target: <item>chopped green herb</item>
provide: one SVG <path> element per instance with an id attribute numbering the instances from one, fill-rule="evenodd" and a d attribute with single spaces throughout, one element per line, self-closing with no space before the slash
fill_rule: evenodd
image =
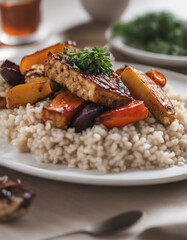
<path id="1" fill-rule="evenodd" d="M 127 45 L 137 48 L 157 53 L 161 53 L 171 55 L 187 56 L 187 22 L 179 20 L 170 13 L 166 12 L 161 12 L 159 13 L 149 13 L 138 17 L 134 20 L 129 22 L 124 23 L 120 22 L 115 23 L 111 26 L 112 32 L 113 37 L 118 36 L 122 37 Z"/>
<path id="2" fill-rule="evenodd" d="M 99 47 L 95 47 L 92 49 L 87 49 L 70 51 L 69 49 L 65 48 L 64 49 L 64 54 L 66 54 L 67 55 L 66 62 L 70 64 L 74 69 L 85 72 L 86 73 L 94 75 L 105 74 L 109 76 L 113 72 L 112 68 L 111 70 L 112 64 L 110 60 L 110 53 L 106 51 L 108 49 Z"/>

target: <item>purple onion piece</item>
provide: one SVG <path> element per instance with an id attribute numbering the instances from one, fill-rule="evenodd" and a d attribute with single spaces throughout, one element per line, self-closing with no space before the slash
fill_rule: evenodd
<path id="1" fill-rule="evenodd" d="M 75 115 L 71 123 L 71 127 L 74 128 L 75 128 L 75 132 L 77 132 L 77 133 L 87 129 L 88 128 L 93 126 L 95 122 L 95 118 L 99 115 L 103 113 L 105 111 L 105 107 L 92 103 L 87 103 L 85 107 L 80 111 L 79 112 L 79 113 Z"/>
<path id="2" fill-rule="evenodd" d="M 16 70 L 18 72 L 20 72 L 19 67 L 18 65 L 13 62 L 10 61 L 10 60 L 6 60 L 2 63 L 1 68 L 5 68 L 3 67 L 8 68 L 10 68 Z"/>
<path id="3" fill-rule="evenodd" d="M 6 221 L 19 217 L 28 212 L 29 209 L 32 203 L 35 196 L 35 193 L 30 192 L 26 190 L 23 188 L 20 180 L 12 181 L 11 179 L 10 181 L 8 177 L 2 177 L 4 178 L 0 178 L 0 221 Z"/>
<path id="4" fill-rule="evenodd" d="M 20 85 L 18 84 L 23 84 L 25 81 L 24 77 L 21 73 L 16 70 L 12 68 L 8 68 L 4 67 L 5 68 L 1 68 L 0 73 L 3 79 L 8 83 L 13 86 Z"/>

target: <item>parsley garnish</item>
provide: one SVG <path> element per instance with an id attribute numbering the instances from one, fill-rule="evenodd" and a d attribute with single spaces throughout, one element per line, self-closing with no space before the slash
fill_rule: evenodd
<path id="1" fill-rule="evenodd" d="M 64 49 L 64 54 L 66 54 L 67 55 L 66 62 L 70 64 L 74 69 L 85 72 L 86 73 L 94 75 L 104 74 L 109 76 L 113 72 L 112 68 L 111 70 L 112 64 L 110 60 L 110 53 L 106 51 L 108 49 L 99 47 L 95 47 L 92 49 L 87 49 L 70 51 L 69 49 L 65 48 Z"/>
<path id="2" fill-rule="evenodd" d="M 165 54 L 172 55 L 187 56 L 187 22 L 178 19 L 173 15 L 167 12 L 160 12 L 156 13 L 147 13 L 134 19 L 134 20 L 127 22 L 117 22 L 111 26 L 112 30 L 112 34 L 114 37 L 118 36 L 122 38 L 127 45 L 137 48 L 152 52 Z"/>

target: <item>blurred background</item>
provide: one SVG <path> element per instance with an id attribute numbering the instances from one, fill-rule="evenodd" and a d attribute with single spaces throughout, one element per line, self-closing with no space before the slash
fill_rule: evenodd
<path id="1" fill-rule="evenodd" d="M 157 12 L 164 10 L 174 13 L 178 18 L 186 20 L 187 18 L 186 12 L 187 6 L 187 1 L 183 0 L 138 0 L 91 0 L 41 0 L 41 20 L 38 20 L 38 27 L 35 36 L 30 38 L 26 45 L 6 46 L 8 45 L 1 44 L 0 53 L 0 60 L 6 58 L 10 58 L 13 60 L 18 60 L 22 56 L 36 50 L 57 42 L 68 39 L 77 41 L 79 47 L 98 45 L 104 45 L 108 43 L 105 37 L 105 32 L 112 22 L 118 20 L 127 21 L 135 18 L 136 16 L 141 15 L 147 12 Z M 3 10 L 3 4 L 8 4 L 11 8 L 11 4 L 24 4 L 24 2 L 40 2 L 37 0 L 1 0 L 1 40 L 5 42 L 8 38 L 3 36 L 4 32 L 2 26 L 8 13 Z M 119 51 L 117 52 L 113 50 L 116 55 L 116 60 L 134 61 L 134 58 L 127 57 Z M 29 17 L 32 23 L 35 21 L 37 26 L 37 8 L 35 5 L 35 9 L 33 8 Z M 20 14 L 14 15 L 10 12 L 15 23 L 20 18 Z M 13 43 L 10 40 L 9 43 Z"/>

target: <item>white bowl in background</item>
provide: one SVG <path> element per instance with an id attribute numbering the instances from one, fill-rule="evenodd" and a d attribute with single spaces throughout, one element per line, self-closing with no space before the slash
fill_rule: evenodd
<path id="1" fill-rule="evenodd" d="M 109 22 L 114 21 L 120 18 L 120 17 L 127 7 L 130 0 L 81 0 L 82 5 L 91 16 L 94 19 L 92 20 L 100 21 L 104 21 Z"/>
<path id="2" fill-rule="evenodd" d="M 105 33 L 105 37 L 109 44 L 115 49 L 121 53 L 123 53 L 141 61 L 142 63 L 155 64 L 153 65 L 164 66 L 182 67 L 186 67 L 187 65 L 187 56 L 179 56 L 169 55 L 147 51 L 140 49 L 135 48 L 125 44 L 124 41 L 121 37 L 116 37 L 112 38 L 111 28 L 108 28 Z"/>

